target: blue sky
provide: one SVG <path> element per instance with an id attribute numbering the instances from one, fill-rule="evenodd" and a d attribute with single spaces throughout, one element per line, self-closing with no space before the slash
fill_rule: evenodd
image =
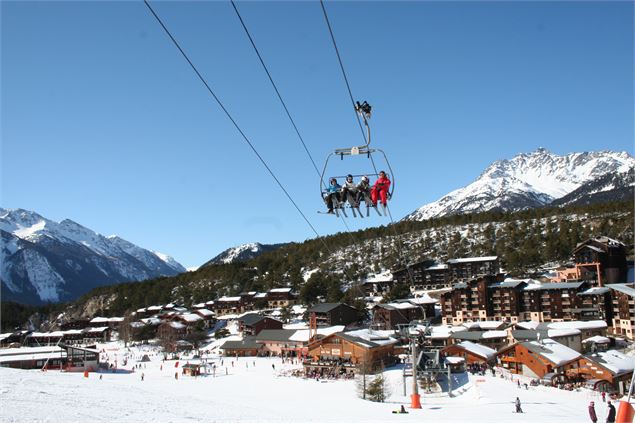
<path id="1" fill-rule="evenodd" d="M 231 245 L 254 241 L 268 243 L 303 240 L 315 236 L 258 161 L 141 2 L 1 2 L 2 51 L 2 184 L 1 207 L 30 209 L 57 221 L 68 217 L 103 234 L 116 234 L 141 246 L 167 253 L 188 267 L 199 265 Z M 373 145 L 385 151 L 395 172 L 396 192 L 390 209 L 396 219 L 474 180 L 490 162 L 544 147 L 557 154 L 594 150 L 633 151 L 633 6 L 632 2 L 354 2 L 325 3 L 355 97 L 373 104 Z M 340 220 L 315 213 L 322 208 L 318 179 L 228 2 L 160 2 L 152 4 L 250 139 L 321 234 L 346 230 Z M 312 154 L 320 167 L 331 149 L 359 145 L 361 137 L 318 1 L 294 2 L 238 2 L 238 6 Z M 370 172 L 367 161 L 359 159 L 332 167 L 333 173 Z M 348 222 L 352 229 L 388 223 L 377 218 Z"/>

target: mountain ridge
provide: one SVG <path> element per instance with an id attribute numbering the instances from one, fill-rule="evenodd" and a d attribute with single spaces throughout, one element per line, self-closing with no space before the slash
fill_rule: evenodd
<path id="1" fill-rule="evenodd" d="M 71 300 L 98 286 L 122 282 L 146 279 L 159 276 L 172 276 L 185 271 L 184 267 L 167 255 L 146 250 L 117 236 L 106 237 L 70 219 L 65 219 L 58 223 L 35 212 L 22 209 L 0 209 L 0 235 L 2 240 L 0 276 L 3 299 L 15 300 L 33 304 Z"/>
<path id="2" fill-rule="evenodd" d="M 456 214 L 482 212 L 496 210 L 507 212 L 548 205 L 586 184 L 610 174 L 625 174 L 632 170 L 635 165 L 635 159 L 629 153 L 608 151 L 573 153 L 562 156 L 554 154 L 543 148 L 539 148 L 533 152 L 519 154 L 510 159 L 497 160 L 490 164 L 471 184 L 452 191 L 438 200 L 423 206 L 406 216 L 403 220 L 422 220 Z"/>

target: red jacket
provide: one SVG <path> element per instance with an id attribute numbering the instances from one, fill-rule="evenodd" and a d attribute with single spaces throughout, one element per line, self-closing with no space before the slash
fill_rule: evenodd
<path id="1" fill-rule="evenodd" d="M 383 190 L 388 191 L 391 181 L 386 177 L 382 177 L 378 178 L 373 187 L 375 189 Z"/>

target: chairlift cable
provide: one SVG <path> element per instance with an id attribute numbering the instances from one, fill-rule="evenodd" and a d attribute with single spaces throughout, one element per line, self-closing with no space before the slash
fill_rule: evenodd
<path id="1" fill-rule="evenodd" d="M 226 108 L 185 52 L 147 0 L 143 1 L 151 13 L 177 48 L 183 57 L 188 63 L 199 79 L 203 83 L 207 90 L 234 126 L 268 172 L 275 181 L 298 212 L 317 237 L 322 243 L 328 252 L 332 255 L 335 255 L 328 245 L 303 212 L 266 162 Z M 348 276 L 351 281 L 353 280 L 346 271 L 346 268 L 343 268 L 344 273 Z"/>
<path id="2" fill-rule="evenodd" d="M 324 0 L 320 0 L 320 3 L 333 45 L 349 95 L 354 111 L 355 109 L 355 103 L 352 92 L 341 57 L 328 16 L 324 3 Z M 414 280 L 403 254 L 401 246 L 398 250 L 401 259 L 406 265 L 407 272 L 414 287 Z M 367 138 L 362 126 L 359 114 L 355 111 L 356 118 L 365 142 L 368 143 Z M 393 232 L 397 238 L 399 238 L 394 226 L 395 224 L 387 204 L 386 206 L 393 228 Z M 370 153 L 369 155 L 374 171 L 378 173 L 374 159 Z M 401 243 L 400 238 L 397 243 Z"/>
<path id="3" fill-rule="evenodd" d="M 263 58 L 258 49 L 253 38 L 250 33 L 243 18 L 242 17 L 234 1 L 235 0 L 230 0 L 230 2 L 258 58 L 274 89 L 278 98 L 284 109 L 299 139 L 303 146 L 305 151 L 313 165 L 313 166 L 317 174 L 321 179 L 321 174 L 294 120 L 291 115 L 291 114 L 266 65 Z M 339 217 L 347 228 L 347 232 L 352 242 L 355 243 L 356 241 L 352 235 L 350 229 L 342 216 Z"/>
<path id="4" fill-rule="evenodd" d="M 258 49 L 234 1 L 235 0 L 230 0 L 231 4 L 247 36 L 257 56 L 275 91 L 297 135 L 317 174 L 320 176 L 320 172 L 299 130 L 274 81 Z"/>
<path id="5" fill-rule="evenodd" d="M 337 56 L 344 80 L 345 81 L 353 109 L 355 115 L 364 140 L 367 145 L 368 141 L 360 120 L 359 116 L 355 109 L 355 103 L 350 86 L 343 63 L 339 52 L 331 25 L 325 8 L 324 1 L 320 0 L 320 3 L 324 16 L 330 35 L 332 42 L 334 48 Z"/>
<path id="6" fill-rule="evenodd" d="M 222 110 L 232 123 L 243 139 L 249 146 L 254 153 L 296 209 L 315 234 L 321 239 L 321 235 L 317 231 L 296 203 L 272 170 L 242 130 L 216 94 L 181 47 L 180 45 L 154 10 L 149 3 L 148 0 L 144 0 L 144 2 L 152 14 L 193 70 Z"/>

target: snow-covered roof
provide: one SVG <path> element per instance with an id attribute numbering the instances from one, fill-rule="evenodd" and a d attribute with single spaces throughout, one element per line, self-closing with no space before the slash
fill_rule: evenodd
<path id="1" fill-rule="evenodd" d="M 393 303 L 384 304 L 380 304 L 377 306 L 388 306 L 393 308 L 402 310 L 409 309 L 418 309 L 419 307 L 409 302 L 391 302 Z"/>
<path id="2" fill-rule="evenodd" d="M 446 362 L 450 363 L 451 364 L 459 364 L 465 361 L 466 360 L 462 357 L 457 357 L 447 356 L 449 357 L 445 357 Z"/>
<path id="3" fill-rule="evenodd" d="M 140 321 L 148 325 L 157 325 L 162 323 L 162 320 L 156 317 L 152 317 L 148 318 L 140 319 Z"/>
<path id="4" fill-rule="evenodd" d="M 626 355 L 616 350 L 610 350 L 608 351 L 594 353 L 586 357 L 602 365 L 616 375 L 620 375 L 632 372 L 635 368 L 635 358 Z"/>
<path id="5" fill-rule="evenodd" d="M 611 290 L 607 287 L 593 287 L 580 293 L 577 294 L 579 295 L 599 295 L 604 294 L 610 291 Z"/>
<path id="6" fill-rule="evenodd" d="M 539 354 L 550 361 L 556 366 L 561 366 L 580 357 L 582 355 L 574 350 L 551 339 L 548 338 L 543 340 L 526 342 L 522 343 L 528 349 L 533 352 Z"/>
<path id="7" fill-rule="evenodd" d="M 169 322 L 169 325 L 173 328 L 178 330 L 183 329 L 186 327 L 185 325 L 179 322 Z"/>
<path id="8" fill-rule="evenodd" d="M 579 321 L 557 322 L 551 322 L 546 324 L 549 329 L 577 329 L 581 330 L 596 329 L 600 329 L 607 328 L 607 323 L 602 320 L 592 320 L 590 321 Z"/>
<path id="9" fill-rule="evenodd" d="M 457 345 L 474 354 L 487 359 L 488 360 L 492 359 L 496 356 L 497 352 L 493 349 L 489 347 L 469 341 L 463 341 L 457 344 Z"/>
<path id="10" fill-rule="evenodd" d="M 476 262 L 493 261 L 498 259 L 498 257 L 496 256 L 485 256 L 483 257 L 477 257 L 463 258 L 451 259 L 447 260 L 447 263 L 452 264 L 465 263 Z"/>
<path id="11" fill-rule="evenodd" d="M 610 343 L 610 339 L 606 337 L 597 335 L 585 339 L 581 342 L 584 343 L 589 343 L 589 342 L 593 343 L 602 344 L 606 344 Z"/>
<path id="12" fill-rule="evenodd" d="M 8 338 L 13 334 L 11 333 L 4 333 L 0 334 L 0 341 Z"/>
<path id="13" fill-rule="evenodd" d="M 95 317 L 89 321 L 91 322 L 89 323 L 105 323 L 109 321 L 109 319 L 105 317 Z"/>
<path id="14" fill-rule="evenodd" d="M 540 322 L 532 321 L 522 321 L 524 322 L 519 322 L 515 325 L 518 327 L 523 329 L 534 330 L 538 327 L 539 323 Z"/>
<path id="15" fill-rule="evenodd" d="M 204 303 L 200 303 L 193 305 L 193 307 L 198 309 L 203 308 L 205 308 L 206 304 Z"/>
<path id="16" fill-rule="evenodd" d="M 409 298 L 408 301 L 417 304 L 423 304 L 438 303 L 438 300 L 431 297 L 427 294 L 423 294 L 422 296 L 413 298 Z"/>
<path id="17" fill-rule="evenodd" d="M 189 323 L 193 323 L 202 320 L 202 318 L 200 315 L 193 313 L 187 313 L 179 316 L 179 318 Z"/>
<path id="18" fill-rule="evenodd" d="M 607 287 L 626 294 L 632 297 L 635 297 L 635 284 L 608 284 Z"/>
<path id="19" fill-rule="evenodd" d="M 107 327 L 97 327 L 95 328 L 91 328 L 87 331 L 90 333 L 98 333 L 105 332 L 103 331 L 110 329 Z"/>
<path id="20" fill-rule="evenodd" d="M 393 281 L 393 276 L 391 270 L 387 270 L 380 273 L 370 275 L 361 282 L 366 283 L 370 283 Z"/>
<path id="21" fill-rule="evenodd" d="M 482 338 L 486 339 L 499 338 L 506 338 L 507 336 L 507 332 L 503 330 L 491 330 L 483 332 L 482 337 Z"/>
<path id="22" fill-rule="evenodd" d="M 436 264 L 426 268 L 426 270 L 444 270 L 448 269 L 448 265 L 446 264 Z"/>
<path id="23" fill-rule="evenodd" d="M 158 311 L 162 310 L 163 306 L 157 305 L 153 306 L 149 306 L 147 309 L 147 311 Z"/>
<path id="24" fill-rule="evenodd" d="M 549 338 L 554 337 L 573 336 L 582 334 L 580 333 L 582 332 L 578 329 L 572 328 L 568 329 L 550 329 L 546 332 Z"/>
<path id="25" fill-rule="evenodd" d="M 292 335 L 289 338 L 290 341 L 304 342 L 308 342 L 309 338 L 309 329 L 299 329 Z M 326 336 L 343 331 L 345 327 L 344 325 L 338 325 L 336 326 L 326 327 L 317 329 L 317 334 L 319 335 Z"/>
<path id="26" fill-rule="evenodd" d="M 292 288 L 273 288 L 275 289 L 271 289 L 267 292 L 274 293 L 280 293 L 291 292 Z"/>
<path id="27" fill-rule="evenodd" d="M 564 289 L 577 289 L 586 282 L 556 282 L 554 283 L 546 283 L 528 285 L 523 289 L 527 290 L 541 290 Z"/>
<path id="28" fill-rule="evenodd" d="M 51 358 L 55 358 L 66 357 L 66 351 L 62 348 L 58 346 L 48 346 L 44 347 L 30 347 L 12 348 L 0 349 L 0 363 L 4 363 L 28 360 L 45 360 Z"/>
<path id="29" fill-rule="evenodd" d="M 196 310 L 196 314 L 197 313 L 205 317 L 208 317 L 213 315 L 214 313 L 211 311 L 205 308 L 200 308 Z"/>
<path id="30" fill-rule="evenodd" d="M 229 297 L 223 296 L 216 301 L 221 302 L 238 302 L 242 299 L 241 298 L 240 296 L 233 297 Z"/>
<path id="31" fill-rule="evenodd" d="M 371 344 L 367 344 L 364 346 L 373 347 L 379 345 L 388 345 L 393 344 L 399 342 L 391 336 L 395 334 L 393 330 L 381 330 L 359 329 L 359 330 L 351 331 L 343 333 L 346 337 L 351 337 L 360 339 L 364 341 L 367 341 Z"/>
<path id="32" fill-rule="evenodd" d="M 433 339 L 446 339 L 450 337 L 452 333 L 466 331 L 468 329 L 462 326 L 457 326 L 447 325 L 445 326 L 434 326 L 430 327 L 430 331 L 426 338 Z"/>
<path id="33" fill-rule="evenodd" d="M 497 329 L 502 326 L 505 325 L 505 322 L 499 321 L 477 321 L 475 322 L 470 321 L 462 323 L 462 325 L 468 328 L 479 328 L 484 330 L 493 329 Z"/>
<path id="34" fill-rule="evenodd" d="M 254 298 L 258 298 L 258 299 L 262 298 L 266 298 L 267 294 L 268 293 L 258 293 L 254 295 Z"/>

